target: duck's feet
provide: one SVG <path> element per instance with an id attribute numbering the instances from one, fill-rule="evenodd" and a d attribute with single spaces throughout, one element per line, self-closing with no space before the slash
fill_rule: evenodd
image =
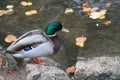
<path id="1" fill-rule="evenodd" d="M 38 64 L 39 64 L 43 65 L 48 66 L 48 64 L 44 62 L 43 63 L 40 59 L 36 58 L 31 58 L 32 61 Z"/>

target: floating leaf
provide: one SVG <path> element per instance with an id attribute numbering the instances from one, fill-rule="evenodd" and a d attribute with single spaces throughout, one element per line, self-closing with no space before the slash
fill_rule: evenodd
<path id="1" fill-rule="evenodd" d="M 91 13 L 98 11 L 96 10 L 99 10 L 99 8 L 97 7 L 92 8 L 88 7 L 83 7 L 83 12 L 87 12 L 87 13 L 90 17 Z"/>
<path id="2" fill-rule="evenodd" d="M 112 23 L 112 21 L 111 20 L 107 20 L 103 22 L 103 24 L 108 25 Z"/>
<path id="3" fill-rule="evenodd" d="M 105 17 L 105 15 L 101 15 L 101 16 L 97 18 L 99 19 L 104 19 Z"/>
<path id="4" fill-rule="evenodd" d="M 95 12 L 100 9 L 97 7 L 93 7 L 91 10 L 91 12 Z"/>
<path id="5" fill-rule="evenodd" d="M 66 8 L 65 13 L 66 15 L 66 13 L 70 13 L 74 12 L 72 8 Z"/>
<path id="6" fill-rule="evenodd" d="M 101 13 L 99 12 L 92 12 L 90 16 L 89 17 L 93 19 L 96 19 L 101 16 Z"/>
<path id="7" fill-rule="evenodd" d="M 83 7 L 83 12 L 87 12 L 91 11 L 91 8 L 89 7 Z"/>
<path id="8" fill-rule="evenodd" d="M 0 10 L 0 16 L 1 16 L 5 14 L 7 14 L 7 10 Z"/>
<path id="9" fill-rule="evenodd" d="M 32 2 L 27 2 L 27 5 L 30 6 L 32 5 Z"/>
<path id="10" fill-rule="evenodd" d="M 82 4 L 82 7 L 87 7 L 88 5 L 86 2 Z"/>
<path id="11" fill-rule="evenodd" d="M 70 66 L 72 67 L 68 67 L 66 70 L 67 73 L 74 73 L 76 69 L 75 66 Z"/>
<path id="12" fill-rule="evenodd" d="M 36 10 L 33 10 L 25 12 L 25 15 L 29 16 L 30 15 L 37 14 L 38 12 Z"/>
<path id="13" fill-rule="evenodd" d="M 112 3 L 109 2 L 105 3 L 106 8 L 107 7 L 110 7 L 112 5 L 110 4 Z"/>
<path id="14" fill-rule="evenodd" d="M 12 5 L 7 5 L 6 8 L 9 9 L 13 9 L 14 6 Z"/>
<path id="15" fill-rule="evenodd" d="M 20 4 L 24 6 L 27 6 L 27 2 L 26 1 L 22 1 Z"/>
<path id="16" fill-rule="evenodd" d="M 17 40 L 16 36 L 12 35 L 14 34 L 10 34 L 5 37 L 5 42 L 10 43 Z"/>
<path id="17" fill-rule="evenodd" d="M 7 15 L 13 14 L 14 12 L 14 10 L 12 9 L 8 9 L 7 11 Z"/>
<path id="18" fill-rule="evenodd" d="M 105 18 L 106 10 L 104 9 L 105 10 L 100 10 L 100 12 L 92 12 L 90 16 L 90 18 L 95 19 L 104 19 Z"/>
<path id="19" fill-rule="evenodd" d="M 102 15 L 106 14 L 106 11 L 108 10 L 104 9 L 102 10 L 100 10 L 100 12 Z"/>
<path id="20" fill-rule="evenodd" d="M 80 47 L 83 47 L 84 46 L 84 42 L 88 39 L 87 38 L 83 36 L 81 37 L 76 38 L 76 45 Z"/>

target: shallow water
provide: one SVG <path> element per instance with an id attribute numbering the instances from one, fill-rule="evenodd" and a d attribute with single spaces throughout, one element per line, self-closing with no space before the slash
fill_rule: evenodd
<path id="1" fill-rule="evenodd" d="M 4 41 L 5 36 L 11 33 L 18 37 L 24 33 L 30 30 L 36 29 L 40 29 L 44 30 L 47 25 L 47 23 L 53 20 L 57 20 L 61 22 L 65 28 L 69 29 L 70 31 L 70 33 L 66 33 L 60 32 L 57 34 L 59 35 L 62 46 L 59 53 L 52 56 L 49 56 L 58 62 L 62 64 L 63 68 L 70 66 L 75 64 L 77 60 L 77 56 L 84 57 L 104 56 L 119 56 L 120 54 L 120 49 L 119 51 L 120 45 L 120 21 L 119 23 L 120 17 L 120 10 L 119 12 L 120 5 L 120 1 L 118 0 L 28 0 L 26 1 L 30 1 L 34 4 L 31 6 L 24 6 L 20 5 L 20 2 L 22 1 L 16 0 L 7 1 L 9 0 L 1 0 L 0 3 L 0 9 L 6 9 L 6 5 L 12 4 L 13 6 L 14 4 L 14 12 L 12 15 L 8 15 L 0 16 L 0 45 L 4 47 L 2 48 L 6 48 L 9 44 Z M 104 20 L 94 20 L 89 18 L 87 14 L 83 13 L 82 10 L 81 4 L 86 1 L 90 4 L 90 7 L 94 7 L 96 6 L 101 8 L 102 9 L 107 9 L 107 15 L 106 13 L 107 18 L 106 19 L 113 21 L 111 22 L 113 23 L 107 26 L 102 24 L 102 21 Z M 87 37 L 87 40 L 84 47 L 82 48 L 76 46 L 75 43 L 75 38 L 78 37 L 82 36 L 83 35 Z M 34 9 L 38 11 L 38 13 L 37 14 L 30 16 L 26 16 L 24 13 L 27 11 L 32 10 Z M 74 12 L 70 14 L 64 14 L 64 12 L 67 7 L 69 7 L 73 8 Z M 112 4 L 109 8 L 105 8 L 104 3 L 106 3 L 107 2 L 111 2 Z M 96 24 L 99 24 L 99 26 L 96 26 Z"/>

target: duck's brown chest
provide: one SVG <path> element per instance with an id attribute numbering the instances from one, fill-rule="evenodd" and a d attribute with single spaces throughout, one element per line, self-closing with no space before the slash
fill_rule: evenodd
<path id="1" fill-rule="evenodd" d="M 53 37 L 50 37 L 50 39 L 53 43 L 54 44 L 54 48 L 52 49 L 54 49 L 54 53 L 58 52 L 60 48 L 61 45 L 59 39 L 57 35 Z"/>

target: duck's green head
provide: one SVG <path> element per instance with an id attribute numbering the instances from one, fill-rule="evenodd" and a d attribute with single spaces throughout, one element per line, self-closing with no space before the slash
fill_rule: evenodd
<path id="1" fill-rule="evenodd" d="M 62 30 L 62 24 L 61 23 L 56 21 L 51 21 L 53 22 L 48 23 L 48 25 L 46 29 L 45 28 L 45 33 L 48 35 L 52 35 L 56 33 L 58 31 Z"/>

